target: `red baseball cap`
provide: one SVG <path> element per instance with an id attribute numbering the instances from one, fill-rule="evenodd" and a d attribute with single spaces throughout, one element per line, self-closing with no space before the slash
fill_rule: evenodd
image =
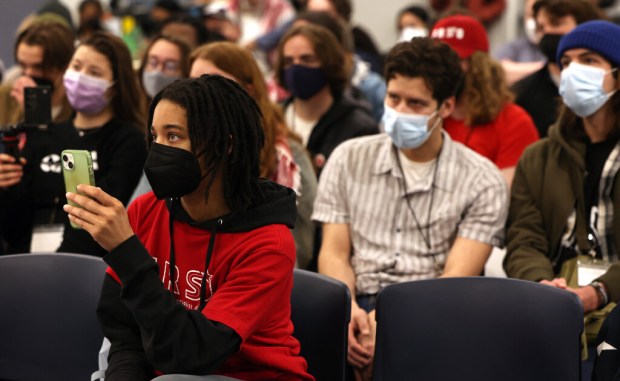
<path id="1" fill-rule="evenodd" d="M 448 44 L 458 55 L 462 59 L 466 59 L 476 51 L 489 52 L 489 43 L 486 31 L 483 25 L 478 21 L 470 16 L 460 15 L 455 15 L 441 19 L 434 25 L 430 34 L 432 38 L 440 40 Z"/>

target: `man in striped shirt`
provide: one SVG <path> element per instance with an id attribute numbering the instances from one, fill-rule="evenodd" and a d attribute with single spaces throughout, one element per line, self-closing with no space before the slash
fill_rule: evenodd
<path id="1" fill-rule="evenodd" d="M 395 46 L 386 57 L 385 72 L 387 90 L 383 120 L 385 134 L 349 140 L 335 149 L 325 168 L 320 181 L 312 219 L 323 224 L 323 240 L 319 255 L 319 271 L 346 283 L 354 296 L 349 334 L 348 360 L 355 370 L 357 380 L 370 378 L 374 347 L 374 302 L 376 294 L 386 285 L 406 281 L 446 276 L 479 276 L 494 246 L 503 246 L 503 232 L 507 211 L 508 188 L 496 166 L 486 159 L 451 139 L 442 129 L 443 120 L 454 111 L 455 94 L 462 79 L 461 63 L 456 53 L 443 43 L 426 38 L 415 38 Z"/>

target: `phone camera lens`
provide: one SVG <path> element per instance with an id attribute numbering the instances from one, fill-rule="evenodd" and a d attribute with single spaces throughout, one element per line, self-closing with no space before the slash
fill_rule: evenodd
<path id="1" fill-rule="evenodd" d="M 68 160 L 68 159 L 67 155 L 63 155 L 62 157 L 63 161 L 67 162 Z"/>
<path id="2" fill-rule="evenodd" d="M 69 162 L 68 165 L 69 169 L 73 169 L 74 165 L 72 162 Z"/>

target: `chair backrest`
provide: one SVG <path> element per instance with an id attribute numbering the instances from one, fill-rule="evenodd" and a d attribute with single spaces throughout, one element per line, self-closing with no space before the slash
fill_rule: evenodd
<path id="1" fill-rule="evenodd" d="M 97 369 L 98 352 L 103 338 L 96 317 L 96 308 L 105 272 L 106 265 L 101 258 L 76 254 L 47 253 L 43 254 L 24 254 L 0 256 L 0 379 L 37 381 L 42 380 L 89 380 L 92 372 Z"/>
<path id="2" fill-rule="evenodd" d="M 308 372 L 320 381 L 343 381 L 346 367 L 347 351 L 348 325 L 350 319 L 351 297 L 347 286 L 343 283 L 323 275 L 303 270 L 294 269 L 294 284 L 291 297 L 291 317 L 294 327 L 294 335 L 299 341 L 301 345 L 301 354 L 308 363 Z"/>
<path id="3" fill-rule="evenodd" d="M 376 306 L 377 336 L 373 379 L 377 381 L 420 380 L 434 380 L 571 381 L 580 379 L 580 336 L 583 329 L 583 312 L 580 300 L 574 293 L 532 282 L 503 278 L 465 277 L 436 279 L 408 282 L 387 286 L 379 293 Z"/>

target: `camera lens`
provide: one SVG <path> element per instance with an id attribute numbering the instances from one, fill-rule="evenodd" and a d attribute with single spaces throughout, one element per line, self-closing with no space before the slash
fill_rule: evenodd
<path id="1" fill-rule="evenodd" d="M 68 159 L 67 155 L 63 155 L 62 157 L 63 161 L 66 161 L 64 162 L 68 161 Z"/>
<path id="2" fill-rule="evenodd" d="M 69 162 L 68 165 L 69 169 L 73 169 L 74 165 L 72 162 Z"/>

